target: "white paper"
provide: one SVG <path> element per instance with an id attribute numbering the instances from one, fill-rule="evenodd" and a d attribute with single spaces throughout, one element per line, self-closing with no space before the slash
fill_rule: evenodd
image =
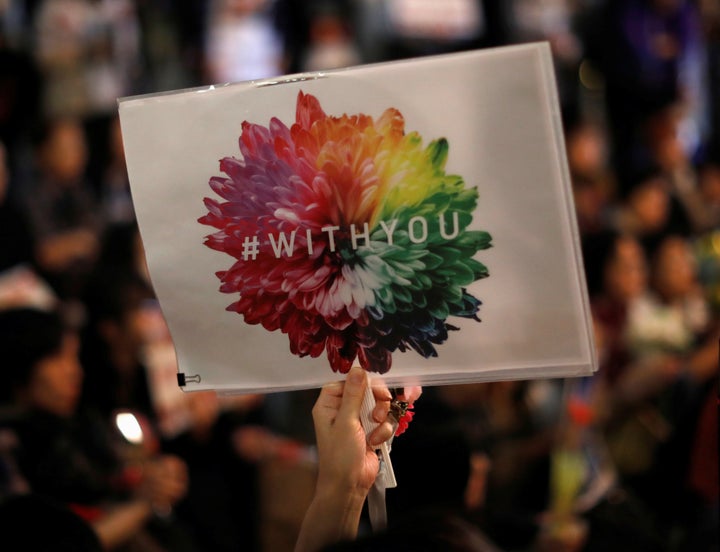
<path id="1" fill-rule="evenodd" d="M 224 202 L 209 186 L 211 177 L 227 177 L 219 168 L 218 160 L 231 157 L 242 159 L 238 146 L 243 121 L 267 128 L 274 117 L 289 128 L 295 123 L 298 94 L 314 96 L 328 118 L 365 114 L 377 122 L 389 107 L 402 114 L 405 134 L 418 133 L 425 148 L 435 139 L 446 138 L 448 146 L 445 175 L 460 175 L 466 189 L 477 188 L 478 200 L 467 231 L 486 231 L 492 236 L 492 248 L 479 250 L 472 257 L 486 266 L 490 274 L 467 285 L 466 292 L 481 301 L 479 321 L 450 315 L 445 322 L 457 328 L 442 344 L 434 345 L 438 357 L 425 358 L 413 350 L 392 352 L 392 366 L 385 376 L 389 382 L 430 384 L 591 374 L 596 368 L 589 313 L 550 53 L 547 44 L 532 44 L 367 66 L 333 72 L 308 74 L 120 100 L 120 115 L 133 198 L 148 259 L 150 273 L 177 349 L 180 373 L 201 377 L 186 388 L 249 392 L 313 388 L 345 375 L 332 371 L 326 352 L 317 357 L 292 355 L 288 334 L 245 323 L 244 316 L 224 309 L 239 299 L 241 293 L 221 293 L 216 271 L 227 271 L 237 259 L 204 245 L 205 237 L 217 230 L 197 221 L 208 213 L 203 198 Z M 421 238 L 422 222 L 415 221 L 415 233 Z M 446 228 L 452 229 L 452 214 L 447 213 Z"/>

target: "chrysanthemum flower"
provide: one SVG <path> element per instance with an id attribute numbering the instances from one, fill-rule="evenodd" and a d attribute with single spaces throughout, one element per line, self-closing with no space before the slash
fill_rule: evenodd
<path id="1" fill-rule="evenodd" d="M 444 173 L 449 144 L 443 138 L 424 146 L 417 132 L 405 133 L 403 117 L 397 109 L 389 108 L 376 121 L 364 114 L 336 117 L 326 115 L 315 97 L 299 92 L 295 122 L 290 128 L 274 117 L 268 127 L 243 122 L 239 142 L 241 158 L 227 157 L 219 162 L 224 176 L 211 177 L 209 185 L 222 200 L 204 198 L 208 213 L 198 221 L 219 230 L 206 238 L 205 245 L 237 259 L 228 270 L 219 272 L 220 291 L 239 296 L 227 309 L 243 315 L 245 322 L 287 334 L 293 355 L 318 357 L 325 351 L 333 370 L 347 373 L 356 357 L 365 369 L 384 373 L 391 367 L 391 352 L 413 349 L 425 357 L 438 356 L 435 346 L 444 342 L 454 327 L 446 322 L 449 315 L 476 319 L 480 301 L 466 291 L 465 286 L 489 274 L 484 265 L 472 258 L 477 251 L 491 246 L 489 233 L 467 230 L 478 198 L 477 189 L 466 189 L 461 177 Z"/>

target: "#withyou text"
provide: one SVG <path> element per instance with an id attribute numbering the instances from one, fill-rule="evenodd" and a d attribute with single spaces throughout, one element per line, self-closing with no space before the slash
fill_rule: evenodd
<path id="1" fill-rule="evenodd" d="M 341 239 L 354 250 L 363 245 L 372 248 L 368 222 L 362 224 L 362 228 L 352 223 L 347 229 L 334 225 L 325 226 L 319 229 L 324 235 L 330 252 L 336 252 L 337 243 Z M 409 220 L 406 229 L 398 229 L 398 220 L 394 219 L 389 222 L 379 221 L 379 229 L 373 232 L 374 237 L 379 230 L 384 233 L 388 244 L 393 246 L 393 238 L 396 231 L 406 230 L 409 241 L 415 244 L 423 243 L 428 240 L 429 231 L 427 218 L 420 216 L 415 216 Z M 267 243 L 278 260 L 284 254 L 287 258 L 295 253 L 295 239 L 298 229 L 289 232 L 267 233 Z M 242 245 L 241 256 L 244 261 L 255 260 L 260 251 L 261 245 L 259 236 L 244 236 Z M 460 230 L 457 212 L 452 212 L 452 229 L 448 231 L 444 213 L 438 216 L 438 229 L 441 237 L 445 240 L 450 240 L 458 236 Z M 313 255 L 313 239 L 319 239 L 317 235 L 313 236 L 311 229 L 305 229 L 305 236 L 307 255 Z M 336 242 L 336 235 L 341 237 Z"/>

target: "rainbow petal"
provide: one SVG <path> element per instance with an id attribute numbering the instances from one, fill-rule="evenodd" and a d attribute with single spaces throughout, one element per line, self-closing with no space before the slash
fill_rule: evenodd
<path id="1" fill-rule="evenodd" d="M 315 97 L 299 92 L 295 122 L 290 128 L 274 117 L 266 127 L 243 121 L 239 144 L 241 158 L 227 157 L 220 161 L 221 176 L 210 177 L 209 186 L 222 199 L 204 198 L 207 213 L 198 221 L 218 230 L 205 238 L 205 246 L 231 255 L 236 260 L 227 270 L 219 272 L 220 292 L 239 295 L 227 309 L 241 314 L 246 322 L 287 333 L 293 355 L 317 357 L 325 352 L 333 370 L 347 373 L 356 358 L 365 369 L 382 373 L 390 369 L 392 352 L 413 349 L 424 357 L 437 356 L 436 346 L 446 342 L 449 331 L 458 329 L 445 321 L 451 316 L 477 319 L 480 301 L 467 292 L 466 286 L 488 275 L 486 267 L 472 256 L 491 245 L 489 233 L 467 230 L 478 200 L 477 188 L 466 188 L 462 177 L 444 172 L 450 145 L 442 138 L 425 145 L 417 132 L 405 133 L 402 113 L 390 107 L 376 121 L 364 114 L 336 117 L 326 115 Z"/>

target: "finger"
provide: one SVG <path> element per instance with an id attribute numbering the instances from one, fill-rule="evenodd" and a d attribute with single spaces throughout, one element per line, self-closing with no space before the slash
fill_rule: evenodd
<path id="1" fill-rule="evenodd" d="M 344 389 L 344 381 L 335 381 L 325 384 L 321 389 L 321 396 L 338 397 L 342 397 Z"/>
<path id="2" fill-rule="evenodd" d="M 379 378 L 375 378 L 370 381 L 374 397 L 376 401 L 388 401 L 388 402 L 392 400 L 392 396 L 384 380 Z"/>
<path id="3" fill-rule="evenodd" d="M 344 389 L 344 382 L 333 382 L 323 386 L 314 406 L 312 412 L 313 418 L 316 423 L 327 422 L 332 422 L 335 418 L 342 402 L 342 398 Z"/>
<path id="4" fill-rule="evenodd" d="M 384 381 L 376 378 L 370 382 L 376 403 L 371 415 L 373 420 L 380 423 L 386 421 L 390 407 L 392 396 Z"/>
<path id="5" fill-rule="evenodd" d="M 415 402 L 422 394 L 422 386 L 407 386 L 403 388 L 403 392 L 400 396 L 401 399 L 411 404 Z"/>
<path id="6" fill-rule="evenodd" d="M 378 425 L 368 436 L 367 441 L 370 446 L 374 447 L 378 446 L 392 437 L 393 433 L 393 426 L 389 422 L 385 422 Z"/>
<path id="7" fill-rule="evenodd" d="M 323 409 L 329 408 L 337 410 L 339 404 L 342 398 L 344 390 L 344 382 L 333 382 L 323 386 L 314 406 Z"/>
<path id="8" fill-rule="evenodd" d="M 373 421 L 380 423 L 386 421 L 388 416 L 390 407 L 390 403 L 384 401 L 376 404 L 372 412 L 372 417 Z"/>
<path id="9" fill-rule="evenodd" d="M 366 372 L 361 367 L 353 367 L 348 374 L 345 383 L 342 401 L 336 420 L 347 423 L 351 423 L 359 419 L 362 402 L 368 384 Z"/>

